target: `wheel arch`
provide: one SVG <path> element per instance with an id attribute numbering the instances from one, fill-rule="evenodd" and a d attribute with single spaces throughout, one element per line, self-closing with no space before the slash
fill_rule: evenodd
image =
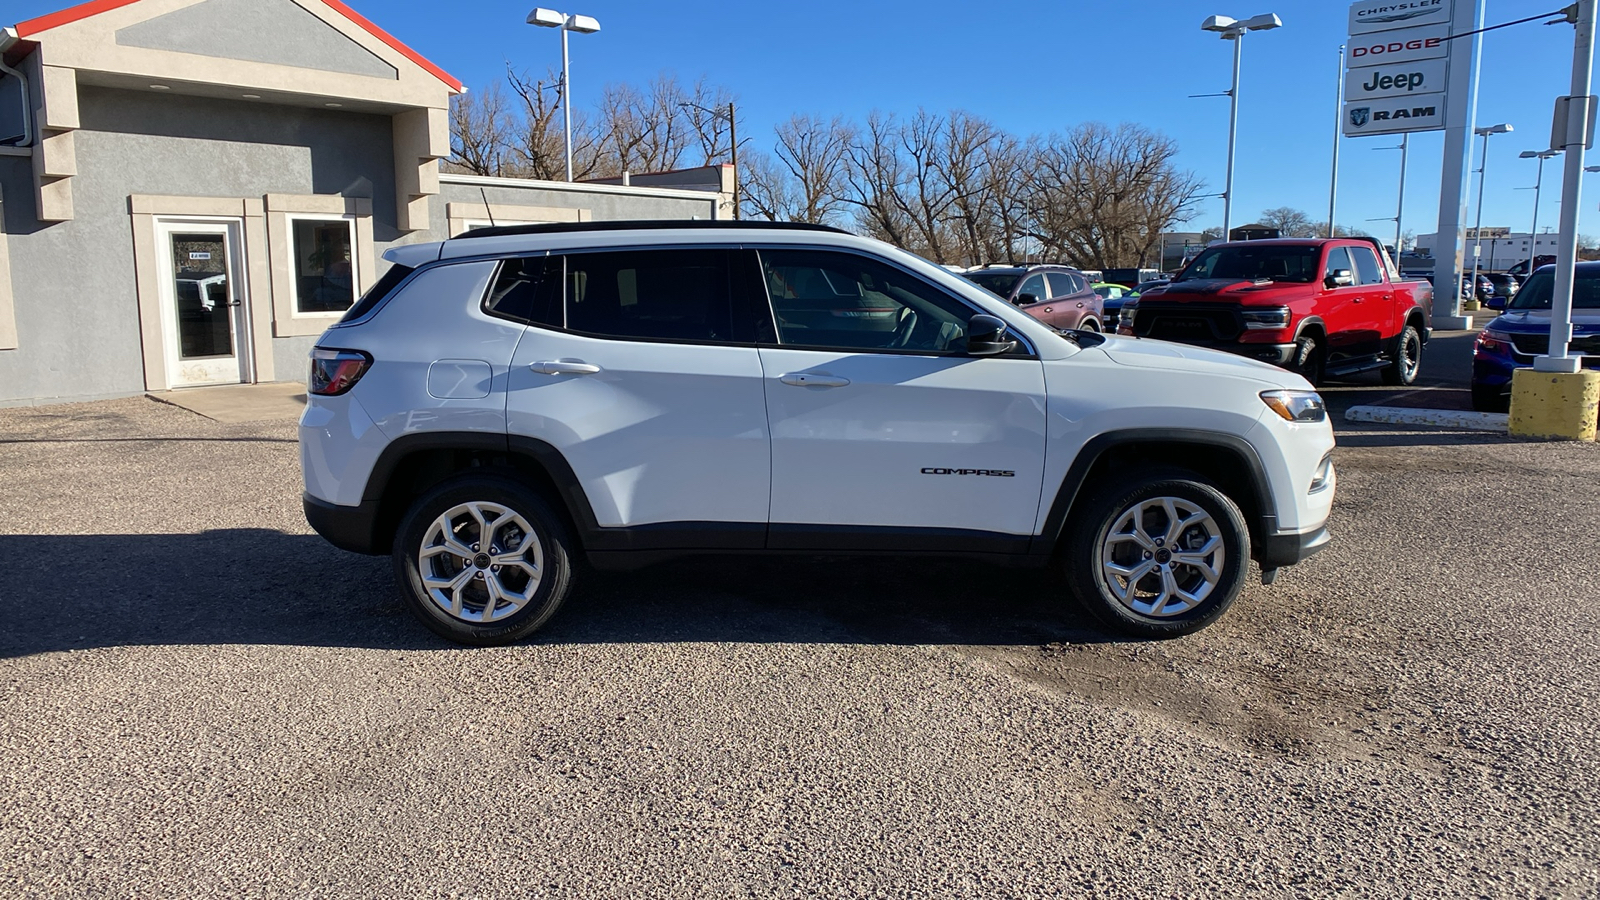
<path id="1" fill-rule="evenodd" d="M 1297 341 L 1309 331 L 1314 331 L 1321 335 L 1325 342 L 1328 332 L 1325 322 L 1318 316 L 1307 316 L 1298 325 L 1294 336 Z"/>
<path id="2" fill-rule="evenodd" d="M 1098 484 L 1122 471 L 1152 466 L 1176 466 L 1207 478 L 1239 506 L 1249 528 L 1252 546 L 1259 549 L 1265 537 L 1277 531 L 1277 521 L 1270 484 L 1258 453 L 1247 441 L 1235 435 L 1194 429 L 1163 429 L 1125 429 L 1099 434 L 1084 444 L 1057 489 L 1032 553 L 1051 556 L 1058 550 L 1074 509 L 1090 495 Z"/>
<path id="3" fill-rule="evenodd" d="M 374 507 L 369 552 L 389 552 L 399 523 L 416 498 L 447 479 L 469 471 L 513 477 L 539 492 L 554 506 L 581 547 L 596 528 L 594 515 L 573 471 L 558 449 L 547 443 L 535 439 L 480 432 L 441 432 L 406 435 L 390 443 L 375 463 L 363 494 L 363 503 Z"/>

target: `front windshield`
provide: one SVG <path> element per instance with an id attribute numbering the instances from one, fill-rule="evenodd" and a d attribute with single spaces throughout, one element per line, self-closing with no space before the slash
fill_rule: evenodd
<path id="1" fill-rule="evenodd" d="M 978 272 L 976 273 L 967 273 L 962 276 L 995 294 L 1003 298 L 1008 297 L 1019 276 L 1016 272 Z"/>
<path id="2" fill-rule="evenodd" d="M 1552 270 L 1541 270 L 1532 275 L 1512 299 L 1509 308 L 1519 310 L 1550 310 L 1552 306 L 1554 275 Z M 1573 289 L 1573 309 L 1600 309 L 1600 269 L 1576 268 Z"/>
<path id="3" fill-rule="evenodd" d="M 1320 279 L 1319 265 L 1320 248 L 1316 246 L 1250 245 L 1246 244 L 1211 248 L 1204 251 L 1179 275 L 1176 281 L 1188 281 L 1202 279 L 1270 280 L 1276 282 L 1310 283 Z"/>

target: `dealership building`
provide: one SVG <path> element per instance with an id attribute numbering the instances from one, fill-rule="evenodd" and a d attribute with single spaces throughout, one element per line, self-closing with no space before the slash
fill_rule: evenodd
<path id="1" fill-rule="evenodd" d="M 201 385 L 301 380 L 311 344 L 384 271 L 383 252 L 393 245 L 441 239 L 479 225 L 611 219 L 724 218 L 732 211 L 725 166 L 604 185 L 442 175 L 439 162 L 450 154 L 447 108 L 461 82 L 338 0 L 96 0 L 0 30 L 0 406 L 90 400 Z"/>

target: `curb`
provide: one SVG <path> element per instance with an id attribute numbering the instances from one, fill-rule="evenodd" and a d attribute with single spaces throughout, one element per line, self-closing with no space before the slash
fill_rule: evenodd
<path id="1" fill-rule="evenodd" d="M 1509 414 L 1432 409 L 1370 406 L 1355 406 L 1346 411 L 1344 417 L 1346 421 L 1459 428 L 1469 430 L 1507 432 L 1509 419 Z"/>

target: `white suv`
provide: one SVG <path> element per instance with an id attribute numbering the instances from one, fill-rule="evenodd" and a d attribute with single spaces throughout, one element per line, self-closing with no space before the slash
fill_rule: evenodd
<path id="1" fill-rule="evenodd" d="M 316 345 L 300 435 L 308 522 L 339 548 L 392 556 L 406 603 L 431 629 L 452 640 L 483 645 L 516 641 L 542 626 L 567 596 L 579 557 L 598 567 L 631 566 L 682 553 L 951 554 L 1063 568 L 1074 594 L 1107 625 L 1145 637 L 1190 633 L 1218 618 L 1238 595 L 1253 557 L 1266 580 L 1324 546 L 1334 487 L 1332 431 L 1320 398 L 1300 376 L 1233 355 L 1150 340 L 1058 331 L 932 263 L 884 244 L 820 226 L 716 222 L 620 222 L 501 227 L 388 251 L 389 271 Z"/>

